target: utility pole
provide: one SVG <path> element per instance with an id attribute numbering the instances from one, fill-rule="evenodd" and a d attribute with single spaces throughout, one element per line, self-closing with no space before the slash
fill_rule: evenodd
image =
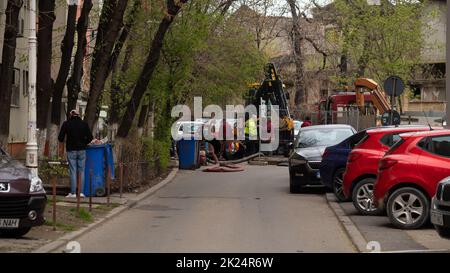
<path id="1" fill-rule="evenodd" d="M 450 102 L 449 104 L 450 96 L 450 72 L 449 74 L 450 68 L 450 0 L 447 0 L 447 12 L 446 17 L 447 15 L 446 34 L 446 86 L 446 118 L 447 128 L 450 128 Z"/>
<path id="2" fill-rule="evenodd" d="M 34 175 L 38 175 L 38 155 L 37 132 L 36 102 L 36 92 L 37 56 L 36 17 L 36 4 L 37 0 L 30 0 L 29 13 L 29 57 L 28 55 L 29 63 L 29 83 L 28 106 L 28 128 L 27 133 L 26 156 L 26 165 Z"/>

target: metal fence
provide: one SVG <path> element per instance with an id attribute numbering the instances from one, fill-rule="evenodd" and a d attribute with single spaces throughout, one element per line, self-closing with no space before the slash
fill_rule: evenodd
<path id="1" fill-rule="evenodd" d="M 374 111 L 370 111 L 370 109 L 365 109 L 363 114 L 358 107 L 350 106 L 345 107 L 339 107 L 337 111 L 311 111 L 307 110 L 303 111 L 293 111 L 294 118 L 303 121 L 306 117 L 310 117 L 313 125 L 324 124 L 347 124 L 352 126 L 359 131 L 364 129 L 381 125 L 381 115 L 376 115 Z M 445 113 L 441 112 L 404 112 L 401 116 L 401 125 L 421 125 L 442 126 Z"/>
<path id="2" fill-rule="evenodd" d="M 307 117 L 311 118 L 313 125 L 326 124 L 347 124 L 353 126 L 357 131 L 362 130 L 367 128 L 376 126 L 377 122 L 377 116 L 371 111 L 366 110 L 364 113 L 361 113 L 360 109 L 356 107 L 340 107 L 338 111 L 297 111 L 293 114 L 296 118 L 302 121 Z"/>

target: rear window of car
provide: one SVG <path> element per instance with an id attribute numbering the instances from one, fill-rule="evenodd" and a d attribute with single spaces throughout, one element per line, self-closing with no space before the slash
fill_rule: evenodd
<path id="1" fill-rule="evenodd" d="M 400 137 L 400 139 L 393 144 L 390 148 L 385 154 L 386 155 L 390 154 L 404 143 L 405 141 L 404 139 Z"/>
<path id="2" fill-rule="evenodd" d="M 450 135 L 445 135 L 443 136 L 437 136 L 426 138 L 422 140 L 418 143 L 418 146 L 427 151 L 434 154 L 445 157 L 450 157 Z"/>
<path id="3" fill-rule="evenodd" d="M 368 136 L 366 131 L 361 131 L 351 137 L 350 137 L 349 141 L 349 145 L 352 149 L 357 145 L 364 139 Z"/>
<path id="4" fill-rule="evenodd" d="M 380 140 L 380 142 L 384 145 L 388 147 L 391 147 L 396 143 L 401 140 L 401 138 L 398 133 L 396 134 L 387 134 L 383 136 Z"/>
<path id="5" fill-rule="evenodd" d="M 296 148 L 302 148 L 324 146 L 331 146 L 341 142 L 347 138 L 353 135 L 353 131 L 351 129 L 333 128 L 322 128 L 320 129 L 312 129 L 300 131 Z"/>

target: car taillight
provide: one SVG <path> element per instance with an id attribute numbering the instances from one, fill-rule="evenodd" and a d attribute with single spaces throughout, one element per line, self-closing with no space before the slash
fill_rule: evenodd
<path id="1" fill-rule="evenodd" d="M 329 154 L 329 151 L 326 149 L 323 154 L 322 157 L 322 158 L 326 158 Z"/>
<path id="2" fill-rule="evenodd" d="M 348 162 L 350 163 L 355 161 L 361 157 L 363 155 L 356 153 L 351 153 L 348 158 Z"/>
<path id="3" fill-rule="evenodd" d="M 379 166 L 379 171 L 384 170 L 390 168 L 395 165 L 398 161 L 397 160 L 387 159 L 382 159 L 381 161 L 380 159 Z"/>

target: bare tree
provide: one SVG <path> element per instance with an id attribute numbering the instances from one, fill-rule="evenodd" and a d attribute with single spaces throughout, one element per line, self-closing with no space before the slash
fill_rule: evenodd
<path id="1" fill-rule="evenodd" d="M 0 75 L 0 147 L 6 147 L 9 135 L 10 117 L 10 110 L 12 90 L 13 71 L 16 54 L 16 45 L 18 18 L 20 10 L 23 4 L 23 0 L 8 0 L 5 15 L 6 19 L 5 26 L 2 59 L 2 63 Z"/>
<path id="2" fill-rule="evenodd" d="M 302 41 L 303 37 L 300 22 L 300 18 L 297 11 L 296 0 L 286 0 L 290 8 L 292 16 L 292 37 L 294 49 L 294 60 L 296 71 L 294 79 L 295 91 L 295 104 L 301 104 L 306 102 L 305 82 L 305 78 L 304 57 L 302 50 Z"/>
<path id="3" fill-rule="evenodd" d="M 89 125 L 91 129 L 93 128 L 97 118 L 99 100 L 107 78 L 111 69 L 110 61 L 112 52 L 121 28 L 123 24 L 123 18 L 127 6 L 128 0 L 118 0 L 109 25 L 108 26 L 108 30 L 105 34 L 101 43 L 96 51 L 91 69 L 91 83 L 88 101 L 86 109 L 85 120 Z"/>
<path id="4" fill-rule="evenodd" d="M 76 17 L 78 6 L 76 5 L 69 5 L 68 8 L 66 28 L 65 34 L 61 46 L 61 60 L 58 75 L 54 85 L 52 102 L 51 113 L 51 122 L 49 136 L 49 147 L 50 157 L 55 157 L 57 152 L 57 147 L 58 143 L 57 138 L 57 134 L 58 128 L 61 122 L 61 117 L 62 97 L 64 89 L 69 73 L 72 60 L 72 55 L 74 44 L 74 40 L 76 28 Z"/>
<path id="5" fill-rule="evenodd" d="M 74 61 L 72 74 L 67 83 L 68 93 L 68 109 L 70 110 L 75 108 L 77 103 L 78 95 L 81 90 L 81 79 L 83 75 L 83 66 L 84 60 L 86 53 L 86 47 L 87 43 L 86 39 L 86 35 L 89 22 L 88 21 L 90 12 L 93 6 L 92 0 L 85 0 L 81 12 L 77 25 L 77 49 Z"/>
<path id="6" fill-rule="evenodd" d="M 167 0 L 167 12 L 160 23 L 156 33 L 154 35 L 146 61 L 135 86 L 130 100 L 117 132 L 117 145 L 119 147 L 124 138 L 126 138 L 132 126 L 135 117 L 146 89 L 160 58 L 164 38 L 168 30 L 174 19 L 179 12 L 183 4 L 187 2 L 187 0 L 182 0 L 179 2 L 175 2 L 175 0 Z"/>
<path id="7" fill-rule="evenodd" d="M 52 50 L 53 26 L 55 19 L 55 0 L 50 0 L 46 1 L 39 1 L 38 5 L 39 11 L 39 20 L 37 38 L 38 42 L 37 53 L 37 127 L 39 130 L 39 155 L 42 156 L 44 154 L 46 139 L 48 115 L 50 107 L 50 101 L 52 90 L 53 81 L 51 77 Z"/>

